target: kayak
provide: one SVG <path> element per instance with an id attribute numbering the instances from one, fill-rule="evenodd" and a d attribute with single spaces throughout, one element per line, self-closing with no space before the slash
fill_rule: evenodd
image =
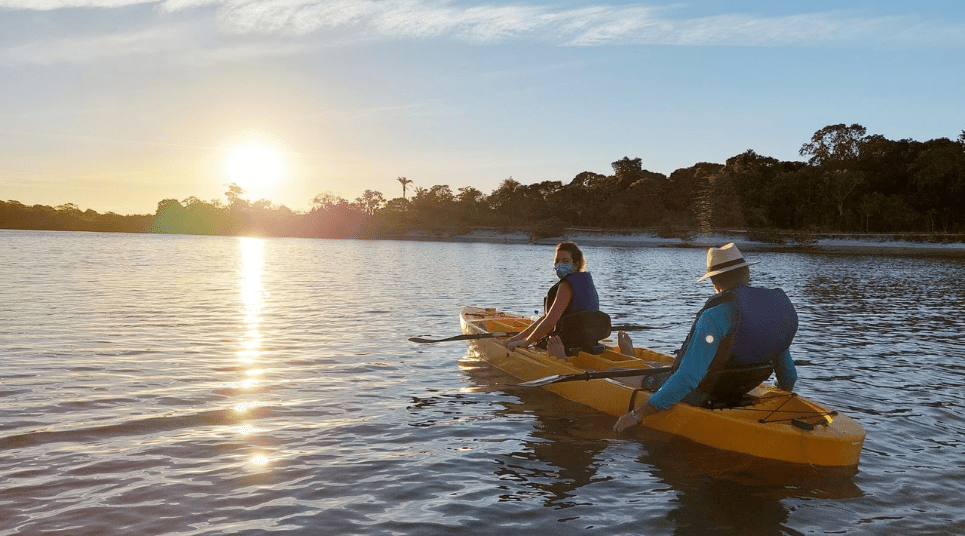
<path id="1" fill-rule="evenodd" d="M 863 427 L 850 417 L 793 393 L 762 383 L 751 391 L 737 406 L 711 409 L 680 403 L 646 418 L 640 425 L 714 448 L 771 460 L 825 467 L 857 467 L 865 435 Z M 627 413 L 631 405 L 647 399 L 652 392 L 628 385 L 626 377 L 594 377 L 603 374 L 629 374 L 624 369 L 644 370 L 673 364 L 673 356 L 643 348 L 635 348 L 635 356 L 622 355 L 616 345 L 607 340 L 600 355 L 583 352 L 565 359 L 557 358 L 538 348 L 519 348 L 511 352 L 505 347 L 506 333 L 519 332 L 528 326 L 532 320 L 521 316 L 500 312 L 493 308 L 465 307 L 460 313 L 461 328 L 478 356 L 497 368 L 525 382 L 560 375 L 582 374 L 590 379 L 544 384 L 543 388 L 565 398 L 616 416 Z"/>

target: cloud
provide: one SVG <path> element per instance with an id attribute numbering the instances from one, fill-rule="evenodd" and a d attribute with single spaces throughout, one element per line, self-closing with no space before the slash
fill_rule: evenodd
<path id="1" fill-rule="evenodd" d="M 636 44 L 726 46 L 803 46 L 848 43 L 861 44 L 890 43 L 958 46 L 965 43 L 965 25 L 907 16 L 877 17 L 850 11 L 839 11 L 771 17 L 754 14 L 735 14 L 690 18 L 674 18 L 675 6 L 655 6 L 639 4 L 602 4 L 572 9 L 558 9 L 542 4 L 522 4 L 502 5 L 461 3 L 450 0 L 165 0 L 158 5 L 159 11 L 172 13 L 200 7 L 212 7 L 217 10 L 219 23 L 223 31 L 234 34 L 286 34 L 298 36 L 325 31 L 351 31 L 366 37 L 415 38 L 451 38 L 481 43 L 527 38 L 572 45 Z"/>
<path id="2" fill-rule="evenodd" d="M 0 64 L 80 62 L 106 56 L 179 50 L 192 51 L 193 57 L 211 61 L 267 55 L 297 54 L 318 43 L 345 43 L 354 40 L 393 39 L 447 39 L 482 44 L 524 40 L 571 46 L 627 45 L 776 47 L 781 46 L 931 46 L 955 48 L 965 45 L 965 24 L 924 19 L 914 16 L 875 17 L 852 11 L 836 11 L 780 16 L 738 13 L 701 17 L 676 17 L 677 7 L 636 4 L 601 4 L 569 9 L 555 8 L 548 4 L 473 4 L 449 0 L 0 0 L 0 9 L 55 10 L 62 8 L 112 8 L 151 4 L 155 9 L 139 9 L 134 23 L 148 29 L 121 31 L 114 35 L 38 41 L 34 43 L 9 45 L 0 51 Z M 204 21 L 205 31 L 186 39 L 184 32 L 170 32 L 172 20 Z"/>
<path id="3" fill-rule="evenodd" d="M 0 0 L 0 8 L 46 11 L 68 8 L 110 8 L 123 7 L 135 5 L 156 3 L 158 0 Z"/>
<path id="4" fill-rule="evenodd" d="M 35 64 L 45 65 L 63 63 L 79 64 L 114 57 L 141 54 L 152 54 L 181 50 L 190 33 L 186 26 L 164 25 L 141 30 L 135 30 L 93 37 L 82 37 L 51 39 L 13 46 L 0 50 L 0 65 Z"/>

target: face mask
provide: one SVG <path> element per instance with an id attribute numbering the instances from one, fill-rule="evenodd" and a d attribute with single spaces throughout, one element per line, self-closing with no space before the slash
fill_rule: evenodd
<path id="1" fill-rule="evenodd" d="M 575 271 L 573 267 L 572 263 L 557 263 L 553 265 L 557 275 L 561 279 L 572 273 Z"/>

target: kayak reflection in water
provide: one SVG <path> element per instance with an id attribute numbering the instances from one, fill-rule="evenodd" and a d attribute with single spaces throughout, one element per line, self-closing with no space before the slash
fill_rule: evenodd
<path id="1" fill-rule="evenodd" d="M 560 281 L 550 288 L 544 300 L 544 314 L 532 323 L 523 331 L 507 340 L 505 344 L 509 350 L 537 345 L 546 349 L 551 355 L 563 359 L 569 354 L 590 345 L 595 345 L 601 339 L 609 335 L 609 317 L 599 310 L 599 297 L 590 273 L 585 271 L 586 264 L 584 256 L 578 245 L 570 240 L 557 244 L 555 252 L 554 269 Z M 586 333 L 602 330 L 606 332 L 593 334 L 585 341 Z M 585 326 L 586 323 L 600 324 L 600 330 L 589 329 L 597 326 Z"/>
<path id="2" fill-rule="evenodd" d="M 682 402 L 697 406 L 726 405 L 734 402 L 774 373 L 779 387 L 791 392 L 798 374 L 788 349 L 798 326 L 797 313 L 783 290 L 751 287 L 749 266 L 759 261 L 747 262 L 734 244 L 730 243 L 719 248 L 713 247 L 708 250 L 707 271 L 698 281 L 710 278 L 717 292 L 698 313 L 689 335 L 678 352 L 671 372 L 629 379 L 633 384 L 654 392 L 650 397 L 619 418 L 613 428 L 617 432 L 638 424 L 648 416 Z M 634 351 L 630 337 L 624 332 L 619 332 L 618 341 L 621 352 L 631 356 Z"/>

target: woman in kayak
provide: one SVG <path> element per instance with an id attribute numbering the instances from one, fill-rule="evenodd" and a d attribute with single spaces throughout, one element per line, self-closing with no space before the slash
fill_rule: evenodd
<path id="1" fill-rule="evenodd" d="M 555 246 L 554 270 L 560 279 L 548 292 L 544 302 L 544 314 L 523 331 L 507 340 L 506 347 L 510 350 L 527 347 L 536 344 L 545 347 L 550 354 L 564 359 L 571 345 L 580 346 L 593 345 L 609 334 L 609 317 L 599 311 L 599 297 L 590 273 L 585 271 L 585 259 L 577 244 L 571 241 L 564 241 Z M 597 333 L 606 332 L 594 339 Z"/>

